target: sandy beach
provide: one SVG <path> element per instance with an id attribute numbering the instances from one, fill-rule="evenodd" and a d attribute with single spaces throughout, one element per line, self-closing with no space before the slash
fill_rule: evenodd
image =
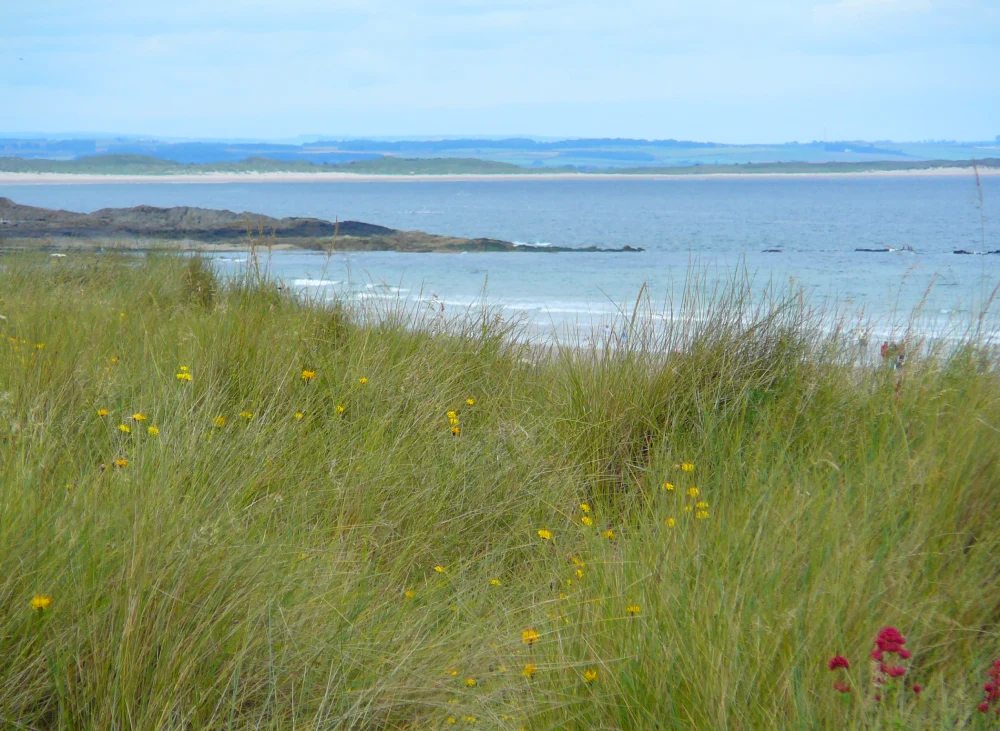
<path id="1" fill-rule="evenodd" d="M 718 180 L 796 178 L 864 178 L 949 177 L 972 176 L 972 168 L 962 167 L 899 171 L 754 173 L 630 174 L 607 173 L 466 174 L 438 175 L 373 175 L 346 173 L 300 173 L 292 172 L 246 173 L 215 173 L 160 175 L 143 175 L 48 173 L 18 173 L 0 172 L 0 185 L 59 184 L 205 183 L 209 184 L 242 183 L 387 182 L 526 181 L 577 180 L 617 180 L 632 179 L 655 180 Z M 980 176 L 1000 176 L 1000 168 L 979 168 Z"/>

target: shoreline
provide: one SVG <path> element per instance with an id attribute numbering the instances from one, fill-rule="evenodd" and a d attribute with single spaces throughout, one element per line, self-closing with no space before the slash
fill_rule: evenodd
<path id="1" fill-rule="evenodd" d="M 585 173 L 433 174 L 395 175 L 362 174 L 335 172 L 303 173 L 298 172 L 167 174 L 18 173 L 0 172 L 0 185 L 179 183 L 227 184 L 236 183 L 300 183 L 381 182 L 542 181 L 565 180 L 722 180 L 769 179 L 906 178 L 955 177 L 970 176 L 974 173 L 969 166 L 916 170 L 883 170 L 836 172 L 687 173 L 681 174 L 645 173 Z M 1000 168 L 979 168 L 979 176 L 1000 176 Z"/>

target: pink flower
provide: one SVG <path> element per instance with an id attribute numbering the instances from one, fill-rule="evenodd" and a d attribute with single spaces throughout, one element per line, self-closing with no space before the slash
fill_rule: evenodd
<path id="1" fill-rule="evenodd" d="M 845 694 L 850 692 L 850 686 L 846 682 L 842 681 L 838 681 L 833 684 L 834 689 L 840 692 Z"/>
<path id="2" fill-rule="evenodd" d="M 918 684 L 914 684 L 912 688 L 913 692 L 918 695 L 922 692 L 922 688 L 923 687 Z"/>
<path id="3" fill-rule="evenodd" d="M 898 653 L 899 657 L 904 660 L 910 659 L 912 656 L 911 652 L 905 649 L 901 649 Z"/>
<path id="4" fill-rule="evenodd" d="M 881 662 L 883 659 L 883 651 L 879 649 L 876 649 L 871 652 L 871 658 L 877 661 Z"/>
<path id="5" fill-rule="evenodd" d="M 984 701 L 977 706 L 977 708 L 980 712 L 984 713 L 988 712 L 990 706 L 989 703 Z"/>
<path id="6" fill-rule="evenodd" d="M 849 669 L 850 665 L 848 660 L 844 656 L 836 655 L 829 661 L 828 666 L 831 671 L 833 671 L 839 668 Z"/>
<path id="7" fill-rule="evenodd" d="M 900 666 L 892 666 L 885 669 L 886 674 L 893 678 L 901 677 L 906 674 L 906 669 Z"/>

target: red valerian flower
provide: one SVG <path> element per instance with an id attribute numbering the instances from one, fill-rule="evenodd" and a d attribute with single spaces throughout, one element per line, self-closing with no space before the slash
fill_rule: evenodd
<path id="1" fill-rule="evenodd" d="M 892 666 L 885 669 L 886 674 L 890 677 L 895 678 L 901 677 L 906 674 L 906 669 L 900 666 Z"/>
<path id="2" fill-rule="evenodd" d="M 882 629 L 879 633 L 876 639 L 876 645 L 880 651 L 893 653 L 898 653 L 902 650 L 906 640 L 904 636 L 894 627 L 889 626 Z"/>
<path id="3" fill-rule="evenodd" d="M 922 688 L 923 687 L 918 684 L 914 684 L 912 688 L 913 692 L 918 695 L 922 692 Z"/>
<path id="4" fill-rule="evenodd" d="M 988 712 L 990 706 L 989 703 L 984 701 L 977 706 L 977 708 L 980 712 L 984 713 Z"/>
<path id="5" fill-rule="evenodd" d="M 880 663 L 883 659 L 883 651 L 879 649 L 875 649 L 870 653 L 871 658 Z"/>
<path id="6" fill-rule="evenodd" d="M 874 696 L 875 701 L 880 702 L 882 699 L 882 697 L 880 693 Z"/>
<path id="7" fill-rule="evenodd" d="M 842 681 L 838 681 L 833 684 L 834 689 L 840 692 L 845 694 L 850 692 L 850 686 L 846 682 Z"/>
<path id="8" fill-rule="evenodd" d="M 898 653 L 899 657 L 904 660 L 910 659 L 912 656 L 911 652 L 905 649 L 901 649 Z"/>
<path id="9" fill-rule="evenodd" d="M 850 665 L 848 660 L 844 656 L 836 655 L 829 661 L 828 666 L 831 671 L 833 671 L 839 668 L 849 669 Z"/>

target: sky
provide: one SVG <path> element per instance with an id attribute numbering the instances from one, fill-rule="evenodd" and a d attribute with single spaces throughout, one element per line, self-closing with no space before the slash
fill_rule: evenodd
<path id="1" fill-rule="evenodd" d="M 129 134 L 161 137 L 280 140 L 301 136 L 344 137 L 497 136 L 671 138 L 739 143 L 825 140 L 993 140 L 1000 132 L 1000 0 L 551 0 L 90 0 L 9 0 L 0 29 L 0 132 Z"/>

